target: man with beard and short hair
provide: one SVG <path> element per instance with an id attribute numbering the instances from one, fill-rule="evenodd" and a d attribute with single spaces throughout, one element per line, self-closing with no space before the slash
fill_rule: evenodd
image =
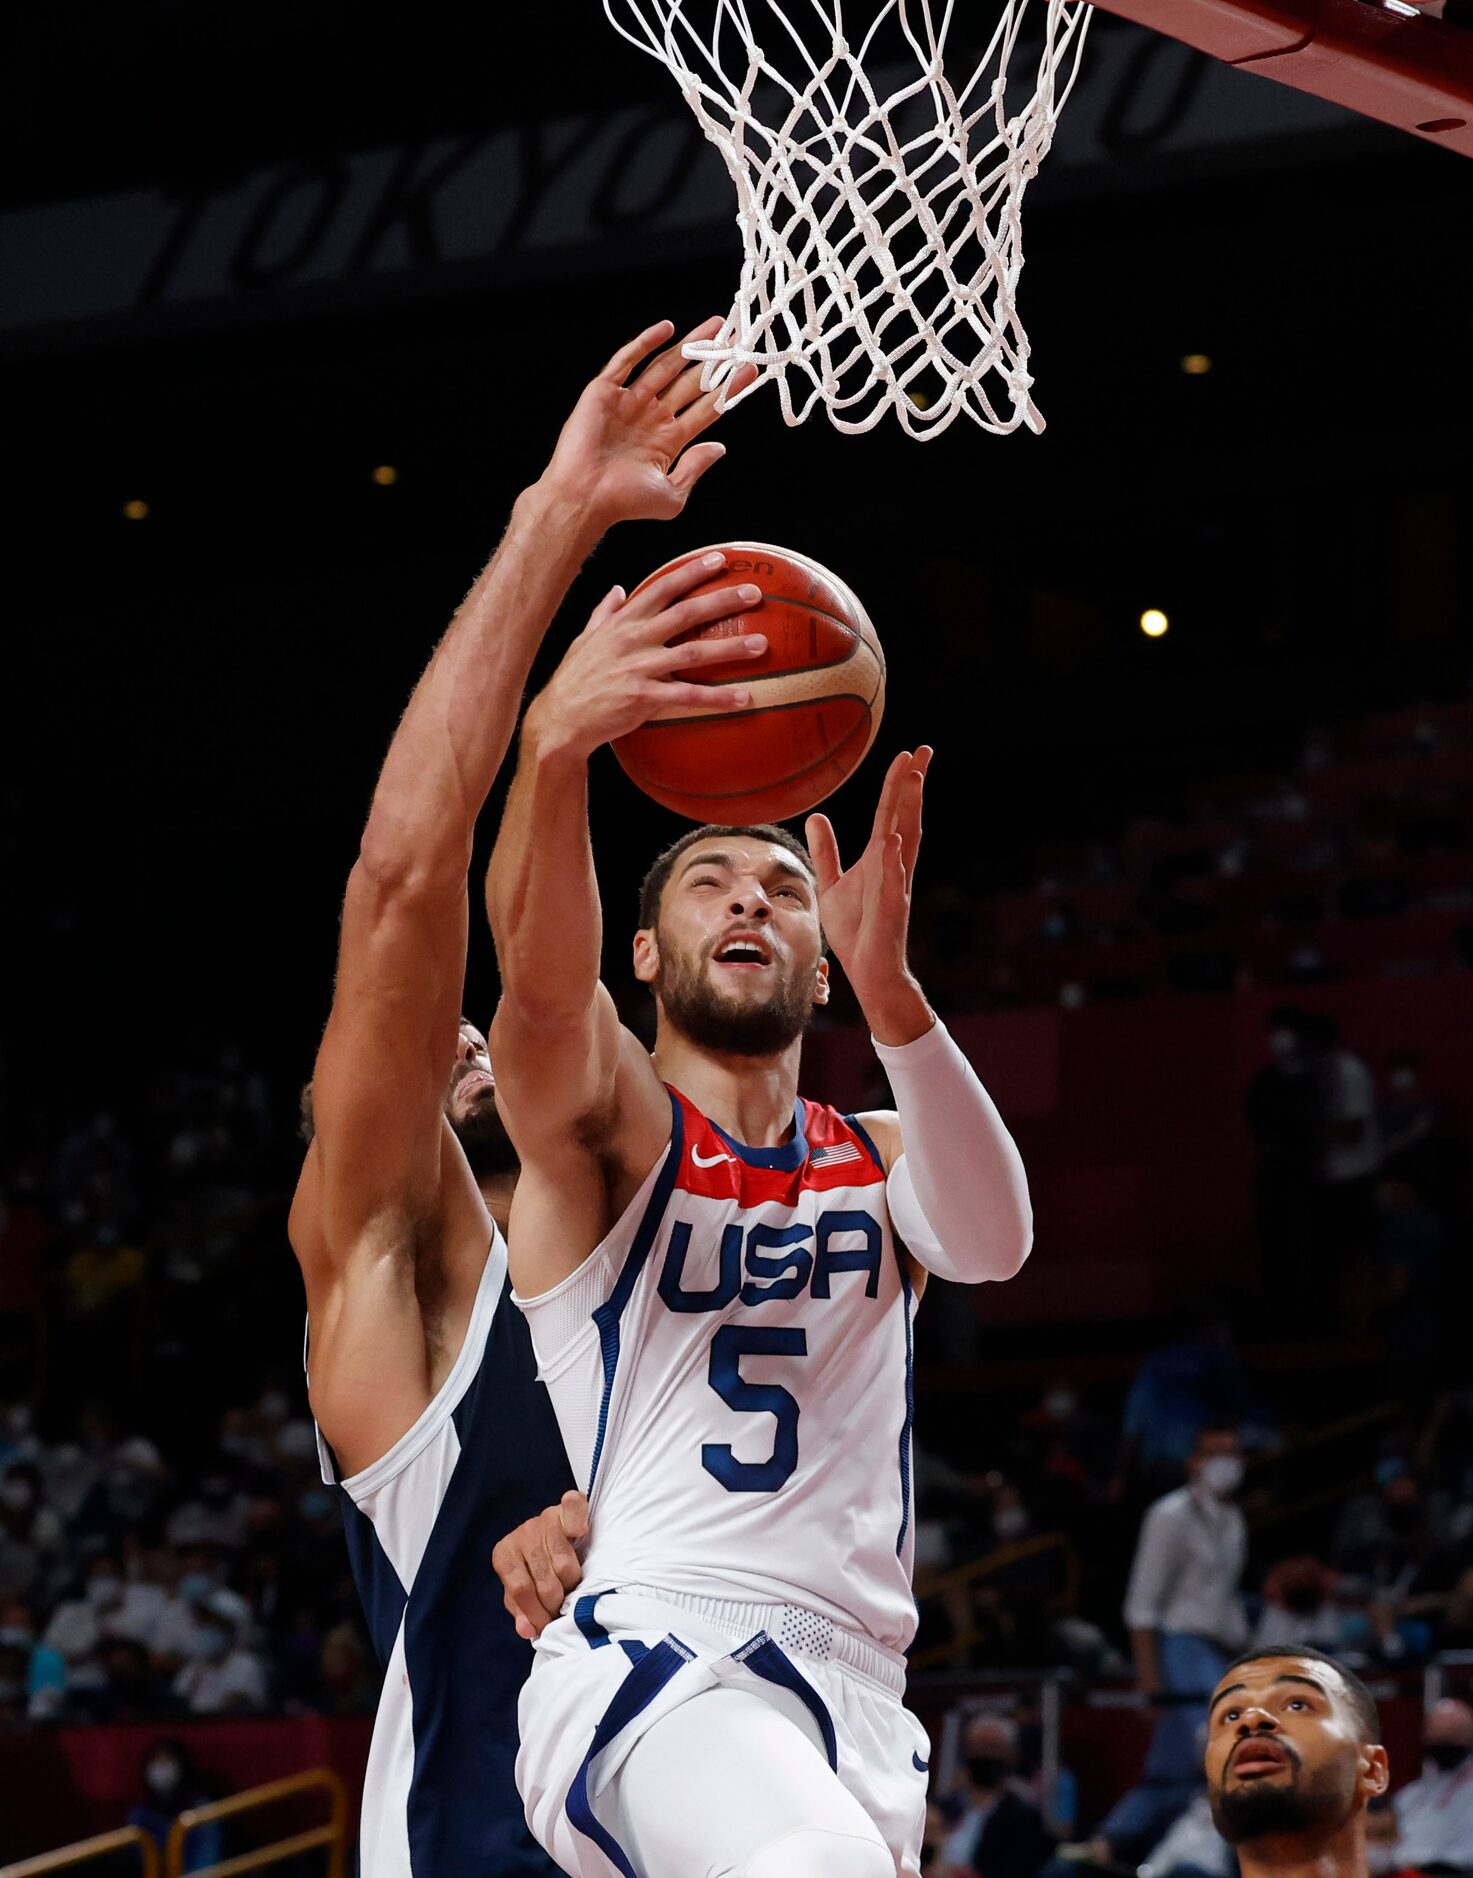
<path id="1" fill-rule="evenodd" d="M 1340 1662 L 1316 1649 L 1249 1653 L 1227 1666 L 1209 1707 L 1206 1772 L 1213 1817 L 1220 1834 L 1236 1849 L 1242 1878 L 1367 1878 L 1367 1807 L 1389 1788 L 1389 1770 L 1375 1701 L 1360 1679 Z"/>
<path id="2" fill-rule="evenodd" d="M 903 1706 L 904 1651 L 914 1633 L 910 1460 L 912 1311 L 927 1272 L 966 1283 L 1013 1276 L 1031 1247 L 1031 1215 L 1021 1159 L 990 1099 L 910 974 L 906 939 L 929 749 L 903 753 L 888 768 L 867 849 L 846 872 L 827 818 L 808 818 L 808 847 L 771 826 L 701 827 L 662 854 L 647 884 L 632 959 L 658 1010 L 654 1056 L 623 1025 L 599 976 L 602 922 L 588 826 L 588 761 L 595 749 L 676 705 L 648 677 L 652 656 L 706 617 L 693 593 L 723 564 L 715 550 L 601 605 L 529 712 L 487 888 L 504 989 L 492 1030 L 500 1103 L 522 1163 L 509 1232 L 513 1277 L 578 1482 L 590 1492 L 593 1537 L 577 1601 L 543 1633 L 522 1702 L 518 1779 L 534 1834 L 575 1878 L 639 1871 L 641 1878 L 890 1878 L 919 1870 L 930 1746 Z M 853 1116 L 797 1096 L 802 1032 L 828 995 L 831 948 L 847 974 L 895 1090 L 896 1110 Z M 737 631 L 719 641 L 733 658 L 760 656 L 766 640 Z M 723 700 L 692 690 L 705 709 L 741 710 L 750 693 Z M 730 616 L 761 598 L 744 584 Z"/>
<path id="3" fill-rule="evenodd" d="M 310 1389 L 325 1482 L 340 1488 L 351 1559 L 385 1676 L 366 1775 L 360 1846 L 363 1878 L 444 1878 L 477 1872 L 511 1878 L 550 1870 L 525 1828 L 513 1780 L 516 1696 L 531 1659 L 524 1640 L 577 1575 L 578 1516 L 522 1568 L 516 1629 L 490 1569 L 495 1540 L 570 1484 L 566 1461 L 521 1318 L 506 1303 L 505 1223 L 516 1163 L 495 1112 L 494 1080 L 483 1036 L 461 1017 L 469 914 L 467 882 L 475 823 L 510 742 L 531 660 L 580 566 L 609 525 L 625 519 L 674 517 L 722 446 L 696 441 L 716 411 L 664 322 L 621 350 L 581 395 L 542 477 L 517 499 L 505 538 L 459 610 L 414 692 L 387 755 L 345 894 L 334 997 L 305 1109 L 311 1136 L 288 1226 L 305 1282 L 311 1330 Z M 665 652 L 663 664 L 687 671 L 723 652 Z M 710 338 L 715 320 L 689 336 Z"/>

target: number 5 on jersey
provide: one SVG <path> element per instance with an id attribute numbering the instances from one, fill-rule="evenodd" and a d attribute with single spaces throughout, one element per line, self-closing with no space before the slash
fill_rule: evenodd
<path id="1" fill-rule="evenodd" d="M 738 1461 L 729 1444 L 706 1443 L 701 1447 L 702 1466 L 729 1492 L 774 1492 L 792 1476 L 797 1466 L 799 1405 L 791 1392 L 775 1384 L 747 1382 L 739 1371 L 742 1356 L 807 1356 L 806 1331 L 795 1328 L 763 1328 L 727 1325 L 717 1329 L 712 1338 L 708 1371 L 711 1388 L 737 1413 L 770 1413 L 777 1423 L 772 1456 L 763 1462 Z"/>

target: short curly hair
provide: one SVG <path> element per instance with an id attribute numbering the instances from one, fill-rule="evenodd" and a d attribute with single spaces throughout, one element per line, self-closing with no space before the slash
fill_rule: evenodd
<path id="1" fill-rule="evenodd" d="M 788 829 L 774 824 L 746 825 L 720 825 L 708 824 L 687 832 L 660 853 L 650 867 L 641 885 L 639 900 L 639 928 L 651 929 L 657 924 L 661 898 L 679 857 L 697 842 L 715 838 L 746 838 L 769 842 L 782 847 L 801 861 L 807 872 L 816 879 L 814 864 L 806 845 Z"/>

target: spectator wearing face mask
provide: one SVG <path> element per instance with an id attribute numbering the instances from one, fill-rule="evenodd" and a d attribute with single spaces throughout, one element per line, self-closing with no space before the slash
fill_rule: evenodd
<path id="1" fill-rule="evenodd" d="M 947 1861 L 968 1878 L 1036 1878 L 1048 1850 L 1040 1811 L 1022 1792 L 1015 1779 L 1018 1756 L 1017 1730 L 1012 1722 L 1003 1716 L 979 1715 L 972 1718 L 965 1730 L 962 1795 L 966 1809 L 944 1848 Z"/>
<path id="2" fill-rule="evenodd" d="M 170 1516 L 165 1528 L 165 1536 L 170 1544 L 182 1548 L 211 1547 L 237 1551 L 245 1542 L 248 1533 L 249 1499 L 225 1473 L 212 1473 L 201 1481 L 198 1495 L 180 1505 Z"/>
<path id="3" fill-rule="evenodd" d="M 58 1605 L 44 1634 L 44 1643 L 66 1661 L 69 1685 L 74 1689 L 98 1687 L 104 1681 L 97 1656 L 101 1645 L 113 1633 L 113 1620 L 121 1614 L 125 1590 L 122 1561 L 116 1554 L 107 1553 L 94 1558 L 80 1596 Z"/>
<path id="4" fill-rule="evenodd" d="M 1248 1546 L 1246 1521 L 1233 1500 L 1244 1478 L 1240 1442 L 1235 1428 L 1207 1426 L 1199 1433 L 1188 1466 L 1188 1484 L 1158 1499 L 1146 1513 L 1132 1567 L 1124 1610 L 1141 1691 L 1159 1710 L 1141 1783 L 1122 1798 L 1103 1823 L 1090 1851 L 1097 1857 L 1134 1860 L 1145 1855 L 1189 1804 L 1202 1783 L 1198 1737 L 1207 1699 L 1234 1654 L 1246 1646 L 1249 1631 L 1239 1592 Z"/>
<path id="5" fill-rule="evenodd" d="M 1399 1790 L 1394 1800 L 1399 1836 L 1398 1853 L 1404 1865 L 1473 1874 L 1473 1708 L 1461 1700 L 1445 1699 L 1436 1703 L 1427 1715 L 1424 1733 L 1424 1770 L 1420 1777 Z"/>
<path id="6" fill-rule="evenodd" d="M 1253 1647 L 1263 1649 L 1305 1643 L 1331 1652 L 1342 1644 L 1343 1614 L 1336 1600 L 1337 1574 L 1312 1555 L 1283 1560 L 1268 1573 L 1263 1584 L 1264 1605 L 1253 1635 Z"/>
<path id="7" fill-rule="evenodd" d="M 1403 1857 L 1398 1823 L 1394 1803 L 1390 1795 L 1379 1798 L 1368 1805 L 1366 1821 L 1366 1870 L 1369 1878 L 1427 1878 L 1425 1874 L 1414 1867 Z"/>
<path id="8" fill-rule="evenodd" d="M 239 1621 L 239 1601 L 229 1592 L 214 1592 L 204 1602 L 199 1615 L 205 1633 L 203 1653 L 185 1664 L 173 1682 L 174 1693 L 194 1715 L 210 1715 L 231 1712 L 259 1712 L 267 1706 L 269 1692 L 266 1667 L 261 1658 L 246 1646 L 244 1627 Z"/>
<path id="9" fill-rule="evenodd" d="M 53 1649 L 37 1641 L 32 1609 L 24 1598 L 12 1598 L 0 1606 L 0 1647 L 18 1652 L 19 1668 L 11 1673 L 19 1675 L 23 1683 L 24 1715 L 29 1720 L 52 1720 L 62 1713 L 66 1699 L 67 1674 L 65 1660 Z M 14 1700 L 14 1691 L 7 1693 L 7 1700 Z"/>
<path id="10" fill-rule="evenodd" d="M 61 1554 L 64 1537 L 62 1525 L 56 1513 L 42 1501 L 42 1477 L 34 1462 L 25 1457 L 12 1460 L 0 1475 L 0 1598 L 43 1590 Z"/>
<path id="11" fill-rule="evenodd" d="M 211 1797 L 183 1742 L 170 1737 L 152 1741 L 143 1758 L 142 1779 L 144 1798 L 129 1811 L 128 1823 L 144 1830 L 163 1852 L 171 1829 L 179 1814 L 202 1804 Z M 221 1861 L 226 1853 L 222 1825 L 213 1821 L 188 1834 L 183 1870 L 187 1873 L 204 1869 Z"/>

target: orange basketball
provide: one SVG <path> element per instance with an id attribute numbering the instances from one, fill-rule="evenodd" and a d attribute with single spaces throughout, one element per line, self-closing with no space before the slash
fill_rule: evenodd
<path id="1" fill-rule="evenodd" d="M 739 713 L 682 712 L 644 724 L 611 745 L 623 769 L 642 790 L 665 807 L 698 822 L 733 824 L 782 821 L 802 814 L 831 794 L 855 770 L 871 746 L 881 718 L 885 693 L 885 659 L 875 631 L 860 601 L 840 578 L 807 557 L 760 543 L 716 543 L 727 564 L 692 593 L 749 583 L 761 587 L 761 604 L 697 628 L 681 638 L 735 637 L 760 630 L 770 641 L 763 655 L 704 667 L 699 682 L 720 685 L 739 683 L 752 694 L 752 706 Z M 676 558 L 649 576 L 642 586 L 711 550 L 708 546 Z"/>

